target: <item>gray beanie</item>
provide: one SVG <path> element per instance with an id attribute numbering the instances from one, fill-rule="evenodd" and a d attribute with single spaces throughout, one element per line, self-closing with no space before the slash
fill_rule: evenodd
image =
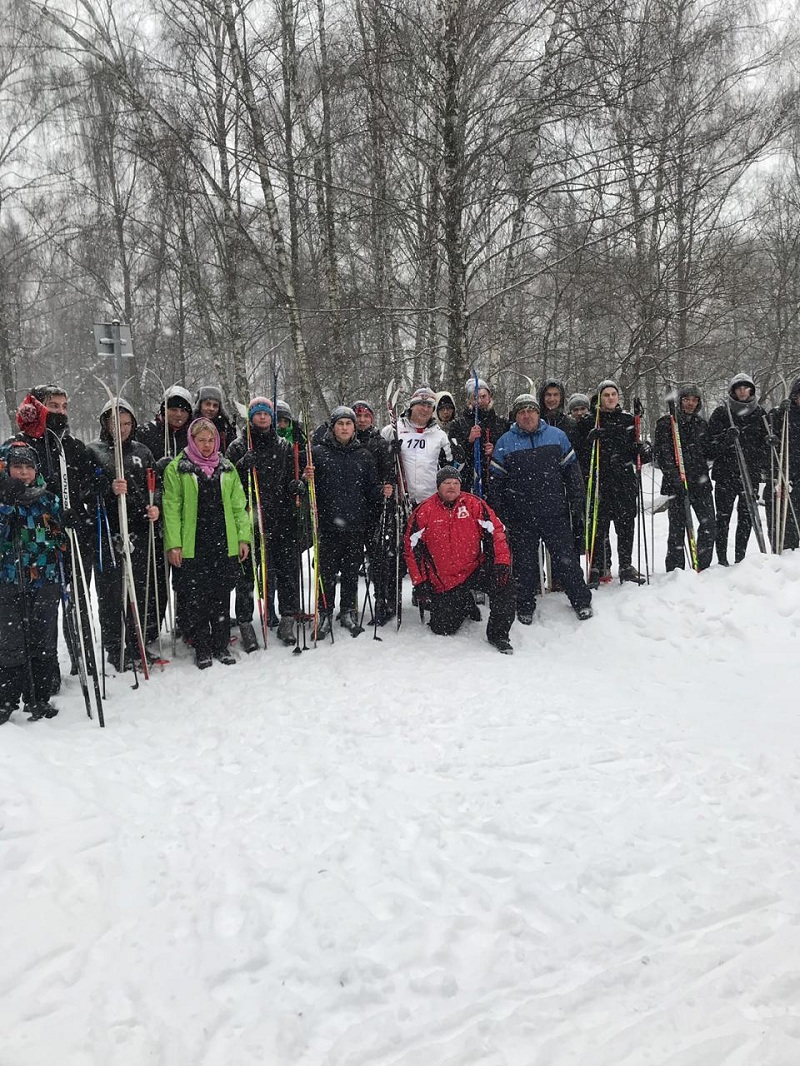
<path id="1" fill-rule="evenodd" d="M 339 420 L 350 420 L 355 426 L 356 418 L 355 413 L 352 408 L 344 405 L 339 405 L 333 409 L 330 416 L 329 423 L 331 427 Z"/>
<path id="2" fill-rule="evenodd" d="M 286 418 L 290 420 L 293 418 L 290 406 L 286 401 L 278 400 L 276 406 L 276 418 Z"/>
<path id="3" fill-rule="evenodd" d="M 438 470 L 436 481 L 438 487 L 446 480 L 455 479 L 461 482 L 462 480 L 460 472 L 454 466 L 444 466 Z"/>
<path id="4" fill-rule="evenodd" d="M 598 397 L 606 388 L 614 388 L 621 397 L 621 391 L 617 383 L 612 379 L 605 379 L 598 384 L 597 393 Z"/>
<path id="5" fill-rule="evenodd" d="M 587 394 L 575 393 L 568 398 L 567 405 L 567 412 L 570 414 L 575 407 L 584 406 L 588 409 L 590 406 L 590 399 Z"/>
<path id="6" fill-rule="evenodd" d="M 474 377 L 467 380 L 464 387 L 465 391 L 465 396 L 469 398 L 474 395 L 476 388 L 476 383 Z M 485 389 L 492 395 L 492 390 L 486 381 L 479 378 L 477 382 L 477 390 Z"/>

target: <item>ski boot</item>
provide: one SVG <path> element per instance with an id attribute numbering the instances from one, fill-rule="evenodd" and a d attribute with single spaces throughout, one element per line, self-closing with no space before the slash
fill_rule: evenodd
<path id="1" fill-rule="evenodd" d="M 213 657 L 223 665 L 235 665 L 237 661 L 227 646 L 214 652 Z"/>
<path id="2" fill-rule="evenodd" d="M 593 617 L 593 611 L 592 606 L 586 605 L 584 606 L 577 606 L 574 608 L 576 616 L 582 621 L 587 620 Z"/>
<path id="3" fill-rule="evenodd" d="M 35 721 L 44 718 L 54 718 L 58 713 L 58 708 L 50 704 L 48 700 L 27 704 L 22 708 L 29 716 L 28 721 Z"/>
<path id="4" fill-rule="evenodd" d="M 619 577 L 620 583 L 630 582 L 638 585 L 642 585 L 646 583 L 646 578 L 631 564 L 619 567 Z"/>
<path id="5" fill-rule="evenodd" d="M 295 625 L 295 620 L 293 616 L 289 614 L 282 616 L 277 631 L 277 637 L 285 646 L 292 646 L 296 644 Z"/>
<path id="6" fill-rule="evenodd" d="M 508 655 L 513 654 L 513 648 L 510 642 L 507 638 L 489 638 L 489 643 L 498 650 L 501 654 Z"/>
<path id="7" fill-rule="evenodd" d="M 358 617 L 355 611 L 351 610 L 341 611 L 338 617 L 340 626 L 348 630 L 354 637 L 360 634 L 363 630 L 358 621 Z"/>
<path id="8" fill-rule="evenodd" d="M 196 664 L 199 669 L 204 670 L 211 667 L 213 662 L 213 658 L 210 649 L 206 648 L 196 648 L 195 653 L 195 658 Z"/>
<path id="9" fill-rule="evenodd" d="M 258 649 L 259 645 L 254 628 L 251 622 L 241 622 L 239 625 L 239 634 L 242 649 L 247 655 Z"/>

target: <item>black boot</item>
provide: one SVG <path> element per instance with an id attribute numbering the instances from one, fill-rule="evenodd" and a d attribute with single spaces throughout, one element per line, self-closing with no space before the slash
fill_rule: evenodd
<path id="1" fill-rule="evenodd" d="M 243 650 L 247 655 L 258 649 L 259 645 L 254 628 L 251 622 L 239 622 L 240 642 Z"/>
<path id="2" fill-rule="evenodd" d="M 287 646 L 292 646 L 296 644 L 295 625 L 295 619 L 289 614 L 282 616 L 277 631 L 277 637 Z"/>

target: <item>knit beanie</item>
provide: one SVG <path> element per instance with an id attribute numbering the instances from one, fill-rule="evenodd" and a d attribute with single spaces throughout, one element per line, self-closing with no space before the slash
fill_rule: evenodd
<path id="1" fill-rule="evenodd" d="M 40 467 L 39 457 L 35 449 L 24 441 L 10 441 L 0 452 L 0 458 L 4 459 L 7 467 L 16 466 L 33 466 L 38 473 Z"/>
<path id="2" fill-rule="evenodd" d="M 278 419 L 285 418 L 291 421 L 293 418 L 292 412 L 289 404 L 282 400 L 278 400 L 276 406 L 276 416 Z"/>
<path id="3" fill-rule="evenodd" d="M 355 413 L 353 409 L 345 405 L 339 405 L 333 409 L 330 416 L 329 423 L 332 428 L 338 420 L 350 420 L 355 426 L 356 418 Z"/>
<path id="4" fill-rule="evenodd" d="M 47 409 L 41 401 L 31 392 L 23 400 L 16 413 L 16 422 L 20 431 L 33 438 L 39 438 L 44 436 L 46 427 Z"/>
<path id="5" fill-rule="evenodd" d="M 431 389 L 426 386 L 420 386 L 413 394 L 409 402 L 409 409 L 414 406 L 419 404 L 428 405 L 434 408 L 436 404 L 436 395 Z"/>
<path id="6" fill-rule="evenodd" d="M 590 406 L 590 399 L 587 394 L 575 393 L 568 398 L 567 405 L 567 412 L 571 413 L 575 407 L 583 406 L 588 409 Z"/>
<path id="7" fill-rule="evenodd" d="M 476 387 L 476 383 L 474 378 L 469 378 L 465 384 L 464 388 L 466 397 L 469 398 L 474 395 Z M 492 390 L 486 381 L 479 378 L 477 382 L 477 390 L 485 389 L 492 395 Z"/>
<path id="8" fill-rule="evenodd" d="M 511 410 L 511 417 L 515 418 L 518 413 L 523 410 L 533 410 L 540 411 L 540 405 L 537 397 L 530 393 L 524 393 L 519 395 L 514 399 Z"/>
<path id="9" fill-rule="evenodd" d="M 373 407 L 368 401 L 359 399 L 352 404 L 352 408 L 354 412 L 359 408 L 363 408 L 369 411 L 374 419 L 375 411 Z"/>
<path id="10" fill-rule="evenodd" d="M 261 396 L 256 396 L 251 399 L 248 406 L 248 420 L 252 422 L 253 415 L 260 413 L 268 413 L 274 422 L 274 411 L 272 403 L 268 398 Z"/>
<path id="11" fill-rule="evenodd" d="M 612 379 L 605 379 L 598 384 L 597 392 L 598 396 L 607 388 L 614 388 L 621 397 L 621 392 L 617 383 Z"/>
<path id="12" fill-rule="evenodd" d="M 460 472 L 453 466 L 444 466 L 438 470 L 436 479 L 437 489 L 445 480 L 456 479 L 461 483 L 462 479 Z"/>

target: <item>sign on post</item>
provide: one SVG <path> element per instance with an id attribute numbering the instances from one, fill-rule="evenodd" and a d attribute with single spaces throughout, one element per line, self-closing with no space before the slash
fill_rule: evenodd
<path id="1" fill-rule="evenodd" d="M 117 319 L 109 323 L 94 323 L 93 330 L 96 349 L 99 356 L 114 357 L 117 393 L 121 391 L 123 379 L 122 368 L 122 358 L 133 358 L 131 330 L 129 326 L 122 324 Z"/>

